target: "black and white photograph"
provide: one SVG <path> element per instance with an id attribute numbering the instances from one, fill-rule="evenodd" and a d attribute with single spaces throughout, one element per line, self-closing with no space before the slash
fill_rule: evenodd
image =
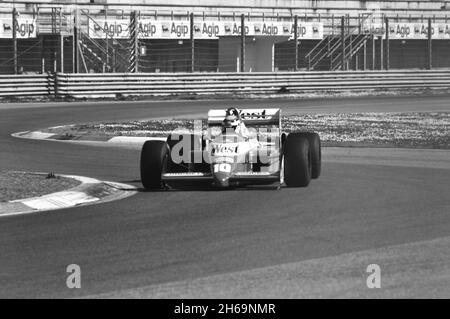
<path id="1" fill-rule="evenodd" d="M 287 307 L 306 299 L 450 299 L 450 1 L 424 0 L 31 0 L 0 0 L 0 299 L 141 299 L 160 302 L 161 318 L 208 318 L 232 316 L 287 318 Z"/>

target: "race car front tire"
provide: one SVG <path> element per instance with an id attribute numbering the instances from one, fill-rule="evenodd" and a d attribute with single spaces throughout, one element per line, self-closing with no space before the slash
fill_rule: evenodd
<path id="1" fill-rule="evenodd" d="M 160 189 L 162 186 L 161 174 L 165 171 L 165 167 L 167 164 L 167 160 L 169 156 L 169 148 L 166 142 L 164 141 L 151 140 L 144 143 L 141 153 L 140 168 L 141 178 L 142 184 L 145 189 Z"/>
<path id="2" fill-rule="evenodd" d="M 287 187 L 305 187 L 309 185 L 311 178 L 312 165 L 310 148 L 308 138 L 301 133 L 292 133 L 287 136 L 284 147 L 284 181 Z"/>
<path id="3" fill-rule="evenodd" d="M 307 137 L 309 144 L 311 156 L 312 168 L 311 173 L 311 177 L 312 179 L 316 179 L 320 176 L 321 172 L 321 145 L 320 138 L 318 134 L 313 132 L 306 132 L 304 133 L 300 133 L 304 136 Z"/>

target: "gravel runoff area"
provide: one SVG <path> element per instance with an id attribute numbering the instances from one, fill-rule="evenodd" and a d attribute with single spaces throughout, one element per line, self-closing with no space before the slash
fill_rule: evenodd
<path id="1" fill-rule="evenodd" d="M 315 131 L 319 133 L 324 146 L 350 146 L 422 148 L 450 149 L 450 112 L 414 112 L 412 113 L 352 113 L 320 114 L 302 114 L 282 117 L 283 130 L 287 132 L 298 131 Z M 54 138 L 64 140 L 102 140 L 118 136 L 137 136 L 141 137 L 160 136 L 166 136 L 174 130 L 192 130 L 194 126 L 194 121 L 185 119 L 169 119 L 163 120 L 93 123 L 79 124 L 48 129 L 46 132 L 57 134 Z M 206 120 L 202 119 L 203 127 L 206 128 Z"/>
<path id="2" fill-rule="evenodd" d="M 81 184 L 81 182 L 74 179 L 56 176 L 52 173 L 46 174 L 41 174 L 21 172 L 0 172 L 0 202 L 6 202 L 14 200 L 43 196 L 44 195 L 66 190 L 77 186 Z"/>

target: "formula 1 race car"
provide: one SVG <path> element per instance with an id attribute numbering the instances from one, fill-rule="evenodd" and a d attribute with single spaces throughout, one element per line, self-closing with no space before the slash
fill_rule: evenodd
<path id="1" fill-rule="evenodd" d="M 321 143 L 318 134 L 310 132 L 282 133 L 281 128 L 281 109 L 244 109 L 239 112 L 242 120 L 248 128 L 249 135 L 245 136 L 238 134 L 233 130 L 224 130 L 221 125 L 225 116 L 225 110 L 210 110 L 208 114 L 208 123 L 206 132 L 202 129 L 198 132 L 183 133 L 171 132 L 166 141 L 156 140 L 147 140 L 142 149 L 140 167 L 142 184 L 147 189 L 158 189 L 192 187 L 203 185 L 224 188 L 252 185 L 263 185 L 274 184 L 278 186 L 285 185 L 289 187 L 307 187 L 311 180 L 319 177 L 321 170 Z"/>

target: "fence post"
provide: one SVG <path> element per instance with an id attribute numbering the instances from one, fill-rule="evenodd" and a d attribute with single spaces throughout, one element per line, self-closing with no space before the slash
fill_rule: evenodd
<path id="1" fill-rule="evenodd" d="M 110 65 L 109 64 L 109 45 L 108 32 L 105 32 L 106 51 L 106 55 L 105 58 L 106 62 L 106 66 Z M 106 8 L 104 11 L 104 15 L 105 21 L 108 21 L 108 11 Z M 104 74 L 106 70 L 104 70 L 103 72 Z"/>
<path id="2" fill-rule="evenodd" d="M 240 68 L 240 72 L 245 72 L 245 15 L 243 14 L 241 14 L 241 51 Z"/>
<path id="3" fill-rule="evenodd" d="M 79 41 L 78 27 L 79 13 L 78 9 L 79 8 L 75 9 L 74 19 L 73 38 L 73 73 L 79 73 L 79 49 L 78 51 Z"/>
<path id="4" fill-rule="evenodd" d="M 367 41 L 364 41 L 363 54 L 363 70 L 366 71 L 367 65 Z"/>
<path id="5" fill-rule="evenodd" d="M 431 22 L 431 18 L 428 18 L 428 58 L 427 69 L 430 70 L 432 69 L 432 37 Z"/>
<path id="6" fill-rule="evenodd" d="M 372 62 L 371 60 L 372 64 L 372 70 L 375 70 L 376 55 L 375 52 L 376 49 L 375 44 L 375 36 L 376 35 L 372 34 Z"/>
<path id="7" fill-rule="evenodd" d="M 58 98 L 58 72 L 53 73 L 55 74 L 48 74 L 49 95 L 50 95 L 51 89 L 52 84 L 53 84 L 53 88 L 54 92 L 53 93 L 55 98 Z"/>
<path id="8" fill-rule="evenodd" d="M 135 10 L 131 12 L 130 19 L 130 23 L 131 51 L 131 64 L 129 67 L 131 71 L 131 72 L 135 73 L 139 72 L 139 53 L 138 26 L 138 22 L 137 11 Z"/>
<path id="9" fill-rule="evenodd" d="M 41 74 L 44 74 L 45 72 L 45 63 L 44 46 L 44 37 L 43 35 L 39 35 L 40 47 L 40 51 L 41 69 Z"/>
<path id="10" fill-rule="evenodd" d="M 389 70 L 390 66 L 390 49 L 389 32 L 389 20 L 387 16 L 385 21 L 386 27 L 386 70 Z"/>
<path id="11" fill-rule="evenodd" d="M 380 38 L 380 70 L 383 70 L 384 68 L 384 54 L 383 39 L 381 35 Z"/>
<path id="12" fill-rule="evenodd" d="M 344 72 L 346 70 L 345 61 L 345 20 L 344 16 L 342 16 L 341 21 L 341 33 L 342 57 L 342 62 L 341 60 L 342 65 L 341 67 Z"/>
<path id="13" fill-rule="evenodd" d="M 353 55 L 352 56 L 353 49 L 352 44 L 353 40 L 353 36 L 351 28 L 352 27 L 351 22 L 351 18 L 349 13 L 348 16 L 348 26 L 347 31 L 349 34 L 349 58 L 347 61 L 347 70 L 350 69 L 351 71 L 352 67 Z"/>
<path id="14" fill-rule="evenodd" d="M 298 71 L 298 15 L 295 15 L 294 20 L 294 33 L 295 51 L 295 66 L 294 70 L 297 71 Z"/>
<path id="15" fill-rule="evenodd" d="M 53 73 L 56 73 L 57 71 L 57 67 L 58 69 L 57 64 L 58 66 L 57 59 L 57 53 L 55 50 L 53 53 Z"/>
<path id="16" fill-rule="evenodd" d="M 333 59 L 333 55 L 330 51 L 331 49 L 330 36 L 327 36 L 327 54 L 329 57 L 329 68 L 331 72 L 333 65 L 333 63 L 332 65 Z"/>
<path id="17" fill-rule="evenodd" d="M 64 37 L 62 31 L 62 21 L 63 17 L 62 8 L 60 11 L 60 18 L 59 37 L 59 42 L 60 50 L 59 54 L 60 58 L 60 72 L 64 72 Z"/>
<path id="18" fill-rule="evenodd" d="M 14 74 L 18 74 L 18 59 L 17 36 L 17 13 L 16 8 L 13 8 L 12 13 L 12 27 L 13 47 L 13 56 Z"/>
<path id="19" fill-rule="evenodd" d="M 113 50 L 112 63 L 113 67 L 112 68 L 112 72 L 115 73 L 116 73 L 116 63 L 117 59 L 116 58 L 116 50 Z"/>
<path id="20" fill-rule="evenodd" d="M 192 11 L 190 14 L 190 34 L 191 52 L 191 72 L 195 72 L 195 53 L 194 26 L 194 14 Z"/>

